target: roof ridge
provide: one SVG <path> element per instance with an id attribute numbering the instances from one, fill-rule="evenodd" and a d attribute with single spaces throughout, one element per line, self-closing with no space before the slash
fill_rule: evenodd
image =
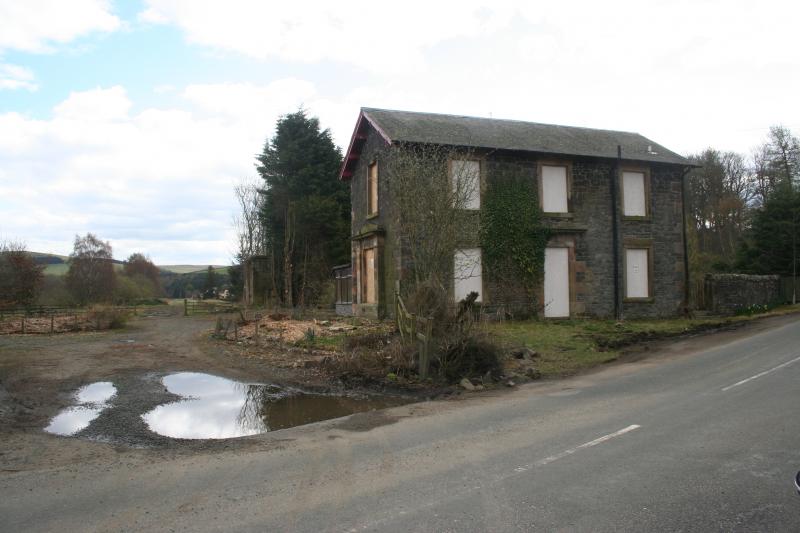
<path id="1" fill-rule="evenodd" d="M 405 113 L 410 114 L 436 116 L 458 118 L 484 120 L 502 122 L 508 122 L 544 126 L 553 126 L 557 127 L 575 129 L 595 131 L 599 131 L 637 135 L 644 137 L 642 134 L 632 131 L 590 127 L 586 126 L 574 126 L 562 124 L 555 124 L 514 119 L 487 117 L 482 117 L 470 115 L 462 115 L 447 113 L 439 113 L 420 111 L 413 111 L 394 109 L 367 107 L 360 107 L 362 112 L 378 111 L 379 112 Z"/>

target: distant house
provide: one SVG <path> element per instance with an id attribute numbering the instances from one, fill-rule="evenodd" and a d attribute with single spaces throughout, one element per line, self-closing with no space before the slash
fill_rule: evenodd
<path id="1" fill-rule="evenodd" d="M 687 159 L 636 133 L 572 127 L 517 121 L 363 108 L 359 115 L 339 177 L 350 183 L 352 206 L 352 292 L 347 310 L 354 314 L 383 317 L 393 315 L 396 282 L 404 280 L 404 263 L 389 214 L 393 199 L 381 179 L 386 167 L 387 147 L 397 143 L 424 143 L 469 149 L 481 190 L 505 173 L 521 173 L 536 184 L 545 222 L 554 232 L 546 248 L 540 315 L 550 318 L 583 316 L 636 318 L 672 316 L 680 312 L 685 301 L 687 273 L 683 216 L 683 177 L 692 164 Z M 454 300 L 474 289 L 485 307 L 513 304 L 506 295 L 515 291 L 500 290 L 484 275 L 479 247 L 454 252 L 454 264 L 466 256 L 478 265 L 467 279 L 453 279 L 451 293 Z M 474 207 L 480 209 L 479 196 Z"/>

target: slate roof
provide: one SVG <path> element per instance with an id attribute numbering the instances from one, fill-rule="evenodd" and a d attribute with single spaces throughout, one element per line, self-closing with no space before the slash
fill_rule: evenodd
<path id="1" fill-rule="evenodd" d="M 637 133 L 555 125 L 510 120 L 368 108 L 361 108 L 362 115 L 390 142 L 417 142 L 469 147 L 523 151 L 573 156 L 585 156 L 607 158 L 617 158 L 617 145 L 621 146 L 623 159 L 650 162 L 694 166 L 689 160 L 648 139 Z"/>

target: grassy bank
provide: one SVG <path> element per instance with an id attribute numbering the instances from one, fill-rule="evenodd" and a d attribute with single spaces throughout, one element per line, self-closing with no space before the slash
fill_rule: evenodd
<path id="1" fill-rule="evenodd" d="M 611 320 L 584 320 L 503 322 L 486 325 L 489 331 L 507 350 L 525 345 L 540 354 L 535 363 L 544 378 L 570 375 L 597 365 L 616 360 L 626 347 L 644 342 L 739 325 L 760 318 L 799 312 L 797 306 L 783 306 L 761 314 L 730 317 L 682 318 L 655 320 L 634 320 L 619 322 Z"/>

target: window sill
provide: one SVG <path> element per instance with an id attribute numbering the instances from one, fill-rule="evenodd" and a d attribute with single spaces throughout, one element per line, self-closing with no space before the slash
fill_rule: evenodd
<path id="1" fill-rule="evenodd" d="M 624 299 L 623 297 L 623 303 L 654 303 L 655 300 L 654 297 L 639 297 L 633 298 L 629 297 L 625 297 Z"/>
<path id="2" fill-rule="evenodd" d="M 367 220 L 378 218 L 379 214 L 378 212 L 373 212 L 375 213 L 367 214 L 368 215 L 364 218 Z"/>
<path id="3" fill-rule="evenodd" d="M 648 215 L 644 216 L 631 216 L 623 215 L 622 218 L 623 221 L 643 221 L 647 222 L 651 221 L 651 216 Z"/>
<path id="4" fill-rule="evenodd" d="M 570 212 L 543 212 L 542 215 L 544 218 L 563 219 L 570 219 L 574 218 L 574 213 Z"/>

